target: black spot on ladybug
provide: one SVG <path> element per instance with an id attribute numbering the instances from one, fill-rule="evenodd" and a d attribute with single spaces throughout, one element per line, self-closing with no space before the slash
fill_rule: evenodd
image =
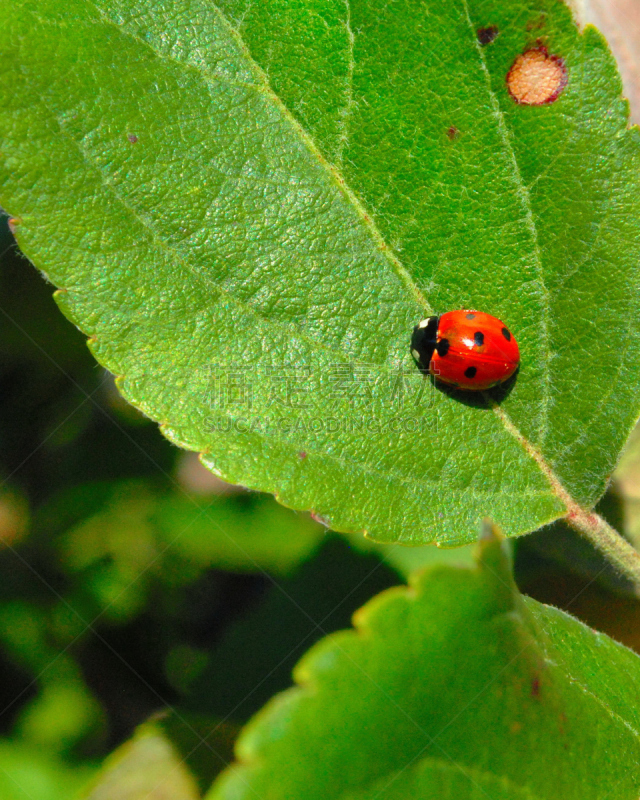
<path id="1" fill-rule="evenodd" d="M 477 34 L 477 38 L 479 43 L 483 46 L 487 45 L 491 43 L 496 39 L 500 32 L 497 26 L 493 25 L 478 29 Z"/>
<path id="2" fill-rule="evenodd" d="M 511 341 L 511 335 L 509 331 L 506 327 L 503 327 L 501 332 L 504 337 L 507 341 Z"/>
<path id="3" fill-rule="evenodd" d="M 477 316 L 473 313 L 467 313 L 466 315 L 466 319 L 471 320 L 475 319 L 475 316 Z"/>
<path id="4" fill-rule="evenodd" d="M 445 357 L 448 352 L 450 347 L 450 343 L 448 339 L 444 338 L 437 343 L 436 348 L 437 352 L 440 357 Z"/>
<path id="5" fill-rule="evenodd" d="M 471 366 L 466 369 L 464 373 L 466 378 L 471 379 L 475 378 L 477 372 L 477 368 L 473 366 Z"/>
<path id="6" fill-rule="evenodd" d="M 484 335 L 481 331 L 476 331 L 474 334 L 474 341 L 475 345 L 479 347 L 483 345 L 484 343 Z"/>

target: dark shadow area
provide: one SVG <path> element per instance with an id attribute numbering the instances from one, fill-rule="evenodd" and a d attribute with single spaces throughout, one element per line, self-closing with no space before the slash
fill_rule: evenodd
<path id="1" fill-rule="evenodd" d="M 471 390 L 465 390 L 451 386 L 438 380 L 430 373 L 421 367 L 414 359 L 418 369 L 431 383 L 435 389 L 462 404 L 481 410 L 491 410 L 491 403 L 501 404 L 509 396 L 516 383 L 520 368 L 519 366 L 512 376 L 506 381 L 488 390 L 483 391 Z"/>
<path id="2" fill-rule="evenodd" d="M 219 642 L 211 648 L 209 664 L 192 687 L 186 702 L 188 709 L 240 722 L 246 720 L 261 708 L 270 697 L 292 685 L 292 669 L 303 654 L 327 633 L 351 627 L 351 615 L 375 594 L 399 583 L 398 575 L 373 555 L 365 555 L 352 549 L 344 540 L 332 537 L 325 544 L 315 558 L 304 564 L 290 579 L 281 579 L 269 587 L 262 602 L 250 613 L 228 630 Z"/>
<path id="3" fill-rule="evenodd" d="M 603 632 L 640 653 L 640 601 L 634 594 L 632 584 L 617 572 L 593 545 L 564 522 L 558 521 L 529 535 L 514 540 L 515 557 L 514 562 L 515 578 L 521 591 L 541 602 L 555 606 L 576 617 L 591 627 Z M 614 487 L 609 489 L 596 507 L 596 511 L 619 531 L 624 530 L 624 513 L 621 499 Z"/>

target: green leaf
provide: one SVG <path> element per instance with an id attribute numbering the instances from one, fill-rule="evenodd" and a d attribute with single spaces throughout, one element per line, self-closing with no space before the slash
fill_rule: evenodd
<path id="1" fill-rule="evenodd" d="M 40 746 L 30 746 L 23 743 L 0 740 L 0 796 L 5 800 L 69 800 L 78 796 L 78 792 L 89 779 L 93 772 L 93 767 L 75 765 L 72 769 L 62 760 L 55 757 Z"/>
<path id="2" fill-rule="evenodd" d="M 211 498 L 203 499 L 173 493 L 159 498 L 153 512 L 152 521 L 157 528 L 159 542 L 182 561 L 199 568 L 211 567 L 244 573 L 267 572 L 274 575 L 288 575 L 315 553 L 326 535 L 322 526 L 305 515 L 291 513 L 276 504 L 272 498 L 249 496 Z"/>
<path id="3" fill-rule="evenodd" d="M 117 749 L 106 761 L 93 786 L 83 796 L 84 800 L 148 800 L 148 798 L 171 798 L 171 800 L 197 800 L 200 796 L 194 779 L 167 737 L 159 727 L 152 724 L 140 726 L 132 739 Z"/>
<path id="4" fill-rule="evenodd" d="M 470 770 L 461 771 L 457 766 L 423 758 L 416 766 L 410 766 L 391 782 L 386 778 L 371 786 L 371 788 L 348 795 L 349 800 L 418 800 L 502 800 L 537 800 L 530 791 L 523 790 L 504 780 L 499 780 L 486 773 Z"/>
<path id="5" fill-rule="evenodd" d="M 435 568 L 414 579 L 409 587 L 394 588 L 378 596 L 355 615 L 356 630 L 337 633 L 317 644 L 298 665 L 293 676 L 300 685 L 276 697 L 246 726 L 237 743 L 238 764 L 227 769 L 211 789 L 208 800 L 236 800 L 259 796 L 266 800 L 296 797 L 395 800 L 410 798 L 508 798 L 586 800 L 636 800 L 640 789 L 640 716 L 637 699 L 640 688 L 640 660 L 637 655 L 558 610 L 520 596 L 512 580 L 509 561 L 500 541 L 484 541 L 481 560 L 475 569 Z"/>
<path id="6" fill-rule="evenodd" d="M 474 537 L 478 519 L 489 514 L 514 536 L 597 500 L 639 410 L 640 312 L 637 302 L 640 236 L 639 131 L 626 129 L 628 111 L 611 54 L 594 28 L 580 33 L 560 0 L 481 0 L 378 3 L 304 0 L 224 1 L 218 7 L 202 0 L 39 0 L 8 5 L 0 34 L 0 202 L 14 216 L 21 249 L 60 287 L 59 306 L 88 334 L 97 359 L 115 373 L 126 397 L 156 420 L 171 440 L 204 453 L 204 463 L 227 480 L 275 493 L 286 506 L 315 510 L 337 530 L 363 530 L 379 541 L 464 543 Z M 520 343 L 523 363 L 514 389 L 500 404 L 480 397 L 476 402 L 434 390 L 418 373 L 408 350 L 412 327 L 426 313 L 476 307 L 504 319 Z M 555 102 L 536 106 L 515 104 L 504 80 L 516 57 L 537 43 L 565 62 L 569 82 Z M 483 46 L 476 31 L 491 24 L 500 34 Z"/>

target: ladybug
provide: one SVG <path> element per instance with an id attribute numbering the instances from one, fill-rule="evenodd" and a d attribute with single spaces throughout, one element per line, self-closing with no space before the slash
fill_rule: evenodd
<path id="1" fill-rule="evenodd" d="M 415 327 L 412 338 L 411 351 L 421 370 L 429 373 L 443 383 L 465 390 L 486 390 L 509 379 L 518 368 L 520 359 L 519 349 L 514 336 L 501 320 L 488 314 L 472 310 L 457 310 L 424 319 Z"/>

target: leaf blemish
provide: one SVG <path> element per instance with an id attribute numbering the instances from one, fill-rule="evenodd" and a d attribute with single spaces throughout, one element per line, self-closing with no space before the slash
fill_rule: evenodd
<path id="1" fill-rule="evenodd" d="M 529 21 L 526 26 L 526 30 L 529 31 L 540 29 L 545 27 L 546 23 L 546 14 L 543 12 L 537 19 Z"/>
<path id="2" fill-rule="evenodd" d="M 447 137 L 452 141 L 458 138 L 460 134 L 460 131 L 454 126 L 452 126 L 448 128 L 447 133 Z"/>
<path id="3" fill-rule="evenodd" d="M 307 458 L 307 454 L 305 451 L 301 451 L 298 453 L 298 457 L 302 460 L 306 459 Z"/>
<path id="4" fill-rule="evenodd" d="M 128 134 L 128 136 L 127 137 L 130 143 L 136 143 L 138 142 L 138 138 L 136 135 L 132 134 Z"/>
<path id="5" fill-rule="evenodd" d="M 545 47 L 541 46 L 534 49 L 529 49 L 517 57 L 507 75 L 507 86 L 510 94 L 516 103 L 528 105 L 542 105 L 554 102 L 564 90 L 568 81 L 567 69 L 562 58 L 556 55 L 549 55 Z"/>
<path id="6" fill-rule="evenodd" d="M 477 30 L 477 38 L 480 45 L 484 46 L 489 44 L 493 42 L 498 36 L 500 32 L 496 25 L 492 25 L 490 26 L 484 27 Z"/>
<path id="7" fill-rule="evenodd" d="M 20 224 L 21 220 L 18 218 L 14 217 L 10 217 L 7 222 L 9 229 L 12 234 L 15 234 L 17 226 Z"/>
<path id="8" fill-rule="evenodd" d="M 531 696 L 537 700 L 540 696 L 540 678 L 536 675 L 531 682 Z"/>

